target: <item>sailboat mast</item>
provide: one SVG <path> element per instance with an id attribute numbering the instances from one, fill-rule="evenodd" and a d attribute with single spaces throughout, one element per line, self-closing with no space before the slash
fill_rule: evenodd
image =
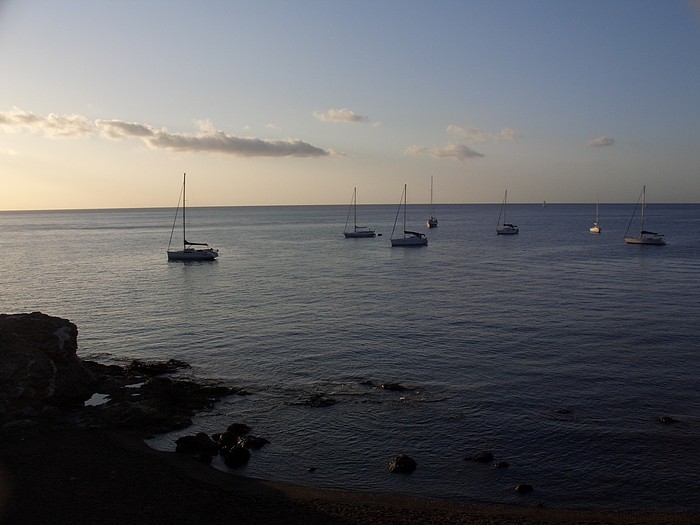
<path id="1" fill-rule="evenodd" d="M 644 219 L 646 203 L 645 194 L 645 185 L 643 185 L 642 198 L 641 220 L 640 231 L 641 233 L 644 229 Z"/>
<path id="2" fill-rule="evenodd" d="M 354 211 L 354 226 L 355 232 L 357 229 L 356 210 L 357 205 L 356 198 L 356 186 L 354 189 L 353 201 L 354 201 L 353 209 Z"/>
<path id="3" fill-rule="evenodd" d="M 503 215 L 503 224 L 507 223 L 506 222 L 507 204 L 507 190 L 505 190 L 504 196 Z"/>
<path id="4" fill-rule="evenodd" d="M 406 225 L 407 209 L 406 211 L 407 205 L 407 186 L 405 183 L 404 194 L 404 217 L 403 224 L 404 234 L 406 230 Z"/>
<path id="5" fill-rule="evenodd" d="M 432 219 L 433 213 L 433 175 L 431 175 L 431 188 L 430 207 L 430 216 Z"/>
<path id="6" fill-rule="evenodd" d="M 186 237 L 186 172 L 183 176 L 183 250 L 186 249 L 186 242 L 187 244 Z"/>

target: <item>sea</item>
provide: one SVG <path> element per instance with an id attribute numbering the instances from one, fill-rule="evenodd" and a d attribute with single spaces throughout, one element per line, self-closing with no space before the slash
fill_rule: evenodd
<path id="1" fill-rule="evenodd" d="M 231 423 L 245 423 L 271 443 L 253 452 L 250 462 L 235 474 L 331 489 L 395 493 L 472 503 L 603 509 L 700 510 L 700 204 L 648 204 L 645 227 L 666 234 L 667 246 L 625 245 L 626 228 L 639 229 L 633 204 L 600 204 L 601 235 L 589 234 L 595 212 L 594 204 L 509 204 L 507 220 L 520 226 L 519 236 L 496 236 L 500 204 L 434 206 L 439 228 L 426 230 L 427 205 L 408 205 L 408 229 L 428 232 L 428 247 L 392 249 L 390 241 L 397 205 L 360 205 L 357 220 L 383 234 L 375 238 L 344 239 L 347 206 L 215 207 L 188 209 L 188 240 L 209 243 L 221 251 L 215 262 L 169 262 L 165 254 L 174 224 L 174 244 L 183 239 L 173 209 L 0 212 L 0 313 L 40 312 L 72 320 L 79 328 L 79 357 L 109 364 L 177 358 L 192 365 L 180 374 L 245 390 L 249 395 L 232 395 L 195 417 L 190 428 L 148 440 L 153 448 L 173 451 L 177 437 L 198 432 L 220 433 Z M 413 457 L 418 467 L 410 474 L 389 473 L 388 461 L 402 453 Z M 493 463 L 469 461 L 475 453 L 491 451 Z M 522 483 L 534 487 L 527 495 L 514 491 Z M 381 388 L 394 382 L 404 390 Z M 218 459 L 213 467 L 228 470 Z"/>

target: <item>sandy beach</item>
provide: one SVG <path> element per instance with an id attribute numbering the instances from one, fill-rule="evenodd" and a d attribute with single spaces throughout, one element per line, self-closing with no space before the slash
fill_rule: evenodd
<path id="1" fill-rule="evenodd" d="M 260 524 L 264 523 L 311 524 L 512 524 L 700 524 L 700 513 L 666 513 L 558 510 L 543 508 L 519 508 L 466 505 L 394 495 L 329 491 L 241 477 L 218 470 L 180 454 L 152 450 L 138 435 L 120 430 L 45 430 L 38 426 L 5 432 L 0 441 L 0 515 L 4 524 L 69 524 L 82 523 L 125 524 L 185 523 L 194 524 Z"/>

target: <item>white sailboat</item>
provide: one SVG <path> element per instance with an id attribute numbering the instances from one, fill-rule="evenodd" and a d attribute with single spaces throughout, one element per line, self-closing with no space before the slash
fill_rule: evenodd
<path id="1" fill-rule="evenodd" d="M 601 228 L 599 222 L 599 197 L 597 192 L 596 195 L 596 210 L 595 221 L 593 226 L 589 228 L 589 232 L 592 234 L 600 234 L 601 232 Z"/>
<path id="2" fill-rule="evenodd" d="M 434 216 L 433 205 L 433 177 L 431 174 L 431 186 L 430 209 L 430 213 L 429 218 L 427 221 L 427 228 L 436 228 L 438 225 L 438 219 Z"/>
<path id="3" fill-rule="evenodd" d="M 499 216 L 497 227 L 497 235 L 511 235 L 519 233 L 519 228 L 515 225 L 511 223 L 506 223 L 507 199 L 507 190 L 505 190 L 504 197 Z"/>
<path id="4" fill-rule="evenodd" d="M 428 239 L 423 233 L 406 230 L 407 202 L 407 194 L 406 185 L 404 185 L 404 189 L 395 220 L 391 236 L 391 247 L 413 247 L 426 246 L 428 243 Z M 401 209 L 403 205 L 403 236 L 394 238 L 394 234 L 399 214 Z"/>
<path id="5" fill-rule="evenodd" d="M 206 243 L 187 242 L 186 237 L 186 174 L 183 174 L 182 197 L 182 221 L 183 243 L 182 250 L 171 250 L 171 246 L 175 227 L 177 220 L 177 210 L 171 233 L 170 240 L 167 252 L 168 260 L 201 261 L 210 261 L 215 259 L 219 254 L 218 250 L 212 248 Z M 192 246 L 203 246 L 207 248 L 195 248 Z"/>
<path id="6" fill-rule="evenodd" d="M 356 188 L 354 188 L 353 195 L 347 217 L 344 232 L 345 238 L 359 238 L 374 237 L 377 235 L 375 231 L 365 226 L 357 226 L 357 211 Z M 353 211 L 354 221 L 354 227 L 352 230 L 348 230 L 348 225 L 350 214 Z"/>
<path id="7" fill-rule="evenodd" d="M 646 201 L 645 194 L 645 186 L 643 186 L 642 192 L 639 197 L 628 226 L 627 231 L 628 231 L 636 213 L 636 210 L 641 200 L 642 203 L 641 208 L 640 232 L 638 236 L 628 236 L 626 232 L 624 239 L 627 244 L 656 245 L 665 245 L 666 243 L 664 236 L 665 235 L 654 232 L 648 231 L 644 229 Z"/>

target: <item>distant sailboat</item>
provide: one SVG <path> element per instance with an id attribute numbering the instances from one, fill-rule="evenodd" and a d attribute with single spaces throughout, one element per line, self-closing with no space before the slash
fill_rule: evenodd
<path id="1" fill-rule="evenodd" d="M 519 230 L 517 226 L 513 224 L 506 222 L 507 198 L 507 190 L 505 190 L 503 203 L 502 204 L 497 226 L 497 234 L 502 235 L 509 235 L 518 234 Z"/>
<path id="2" fill-rule="evenodd" d="M 599 198 L 597 192 L 596 195 L 596 208 L 595 221 L 593 226 L 589 228 L 589 232 L 592 234 L 600 234 L 601 232 L 601 228 L 599 224 L 599 204 L 598 202 Z"/>
<path id="3" fill-rule="evenodd" d="M 636 211 L 641 199 L 641 212 L 640 231 L 639 236 L 631 236 L 625 235 L 624 239 L 627 244 L 656 245 L 665 245 L 666 243 L 664 236 L 665 235 L 654 232 L 648 231 L 644 229 L 646 201 L 645 194 L 645 186 L 643 186 L 642 192 L 639 197 L 628 226 L 627 231 L 628 231 L 636 213 Z"/>
<path id="4" fill-rule="evenodd" d="M 177 219 L 177 210 L 171 233 L 170 240 L 167 252 L 168 260 L 203 261 L 210 261 L 215 259 L 219 254 L 218 250 L 210 247 L 205 243 L 188 242 L 186 239 L 186 174 L 183 174 L 182 197 L 182 222 L 183 244 L 182 250 L 171 250 L 170 248 Z M 193 246 L 204 246 L 207 248 L 193 248 Z"/>
<path id="5" fill-rule="evenodd" d="M 431 174 L 431 186 L 430 209 L 430 215 L 427 221 L 427 228 L 436 228 L 438 225 L 438 220 L 434 217 L 433 206 L 433 177 Z"/>
<path id="6" fill-rule="evenodd" d="M 395 220 L 391 236 L 391 247 L 413 247 L 426 246 L 428 243 L 427 237 L 423 233 L 406 230 L 407 202 L 407 193 L 406 186 L 405 184 L 404 189 Z M 394 238 L 394 234 L 399 214 L 401 209 L 403 205 L 403 236 Z"/>
<path id="7" fill-rule="evenodd" d="M 351 202 L 346 221 L 344 233 L 345 238 L 359 238 L 374 237 L 377 235 L 375 231 L 365 226 L 357 226 L 357 211 L 356 188 L 354 188 L 353 196 Z M 353 230 L 348 231 L 348 224 L 351 211 L 353 213 L 354 219 L 354 226 Z"/>

